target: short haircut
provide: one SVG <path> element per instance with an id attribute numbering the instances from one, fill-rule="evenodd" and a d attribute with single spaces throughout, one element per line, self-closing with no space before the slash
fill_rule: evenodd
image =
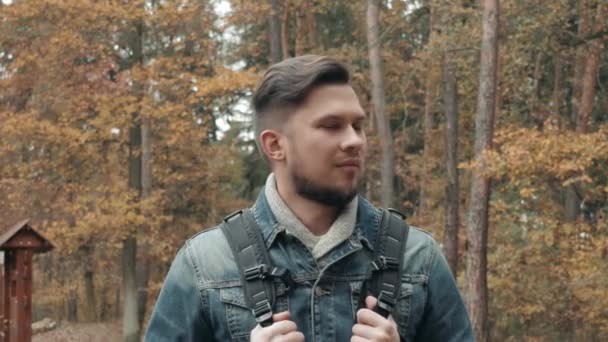
<path id="1" fill-rule="evenodd" d="M 260 153 L 266 158 L 260 142 L 260 135 L 263 130 L 283 124 L 295 108 L 304 102 L 312 90 L 322 85 L 341 84 L 350 84 L 350 73 L 346 66 L 335 59 L 330 57 L 313 55 L 303 55 L 282 61 L 269 67 L 258 84 L 254 93 L 252 102 L 254 110 L 254 131 L 256 144 Z"/>

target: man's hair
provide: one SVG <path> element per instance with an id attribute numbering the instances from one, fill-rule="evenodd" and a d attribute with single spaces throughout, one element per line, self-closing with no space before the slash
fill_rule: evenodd
<path id="1" fill-rule="evenodd" d="M 350 73 L 345 65 L 330 57 L 313 55 L 305 55 L 297 57 L 290 58 L 269 67 L 258 84 L 254 93 L 252 102 L 254 110 L 254 130 L 256 145 L 266 160 L 260 141 L 260 134 L 263 130 L 281 125 L 286 121 L 293 109 L 302 104 L 312 90 L 322 85 L 337 84 L 350 84 Z"/>

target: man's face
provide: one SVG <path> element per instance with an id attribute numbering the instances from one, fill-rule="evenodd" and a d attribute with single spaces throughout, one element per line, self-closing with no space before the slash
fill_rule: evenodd
<path id="1" fill-rule="evenodd" d="M 302 105 L 291 115 L 284 127 L 286 142 L 286 171 L 297 193 L 306 198 L 331 206 L 342 208 L 357 194 L 357 187 L 364 171 L 364 160 L 367 144 L 364 128 L 366 116 L 352 87 L 348 85 L 324 85 L 313 90 Z"/>

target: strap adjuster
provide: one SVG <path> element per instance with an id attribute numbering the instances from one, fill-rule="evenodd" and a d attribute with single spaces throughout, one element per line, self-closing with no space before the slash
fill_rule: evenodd
<path id="1" fill-rule="evenodd" d="M 252 310 L 256 320 L 262 327 L 268 326 L 268 325 L 272 324 L 272 308 L 269 301 L 265 299 L 265 300 L 261 301 L 256 304 Z"/>
<path id="2" fill-rule="evenodd" d="M 377 259 L 372 262 L 372 264 L 376 270 L 398 270 L 399 266 L 399 263 L 397 259 L 381 255 Z"/>
<path id="3" fill-rule="evenodd" d="M 261 264 L 248 269 L 244 271 L 245 279 L 248 281 L 250 281 L 258 279 L 265 279 L 268 274 L 268 268 L 266 264 Z"/>
<path id="4" fill-rule="evenodd" d="M 387 291 L 381 291 L 377 299 L 378 299 L 378 307 L 389 312 L 391 312 L 396 303 L 395 299 L 391 293 Z"/>

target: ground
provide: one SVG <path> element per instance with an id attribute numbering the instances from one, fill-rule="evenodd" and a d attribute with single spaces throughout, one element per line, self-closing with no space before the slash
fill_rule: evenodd
<path id="1" fill-rule="evenodd" d="M 34 335 L 31 342 L 78 342 L 82 341 L 93 342 L 113 342 L 122 340 L 121 326 L 120 322 L 108 322 L 104 323 L 62 323 L 54 330 Z"/>

